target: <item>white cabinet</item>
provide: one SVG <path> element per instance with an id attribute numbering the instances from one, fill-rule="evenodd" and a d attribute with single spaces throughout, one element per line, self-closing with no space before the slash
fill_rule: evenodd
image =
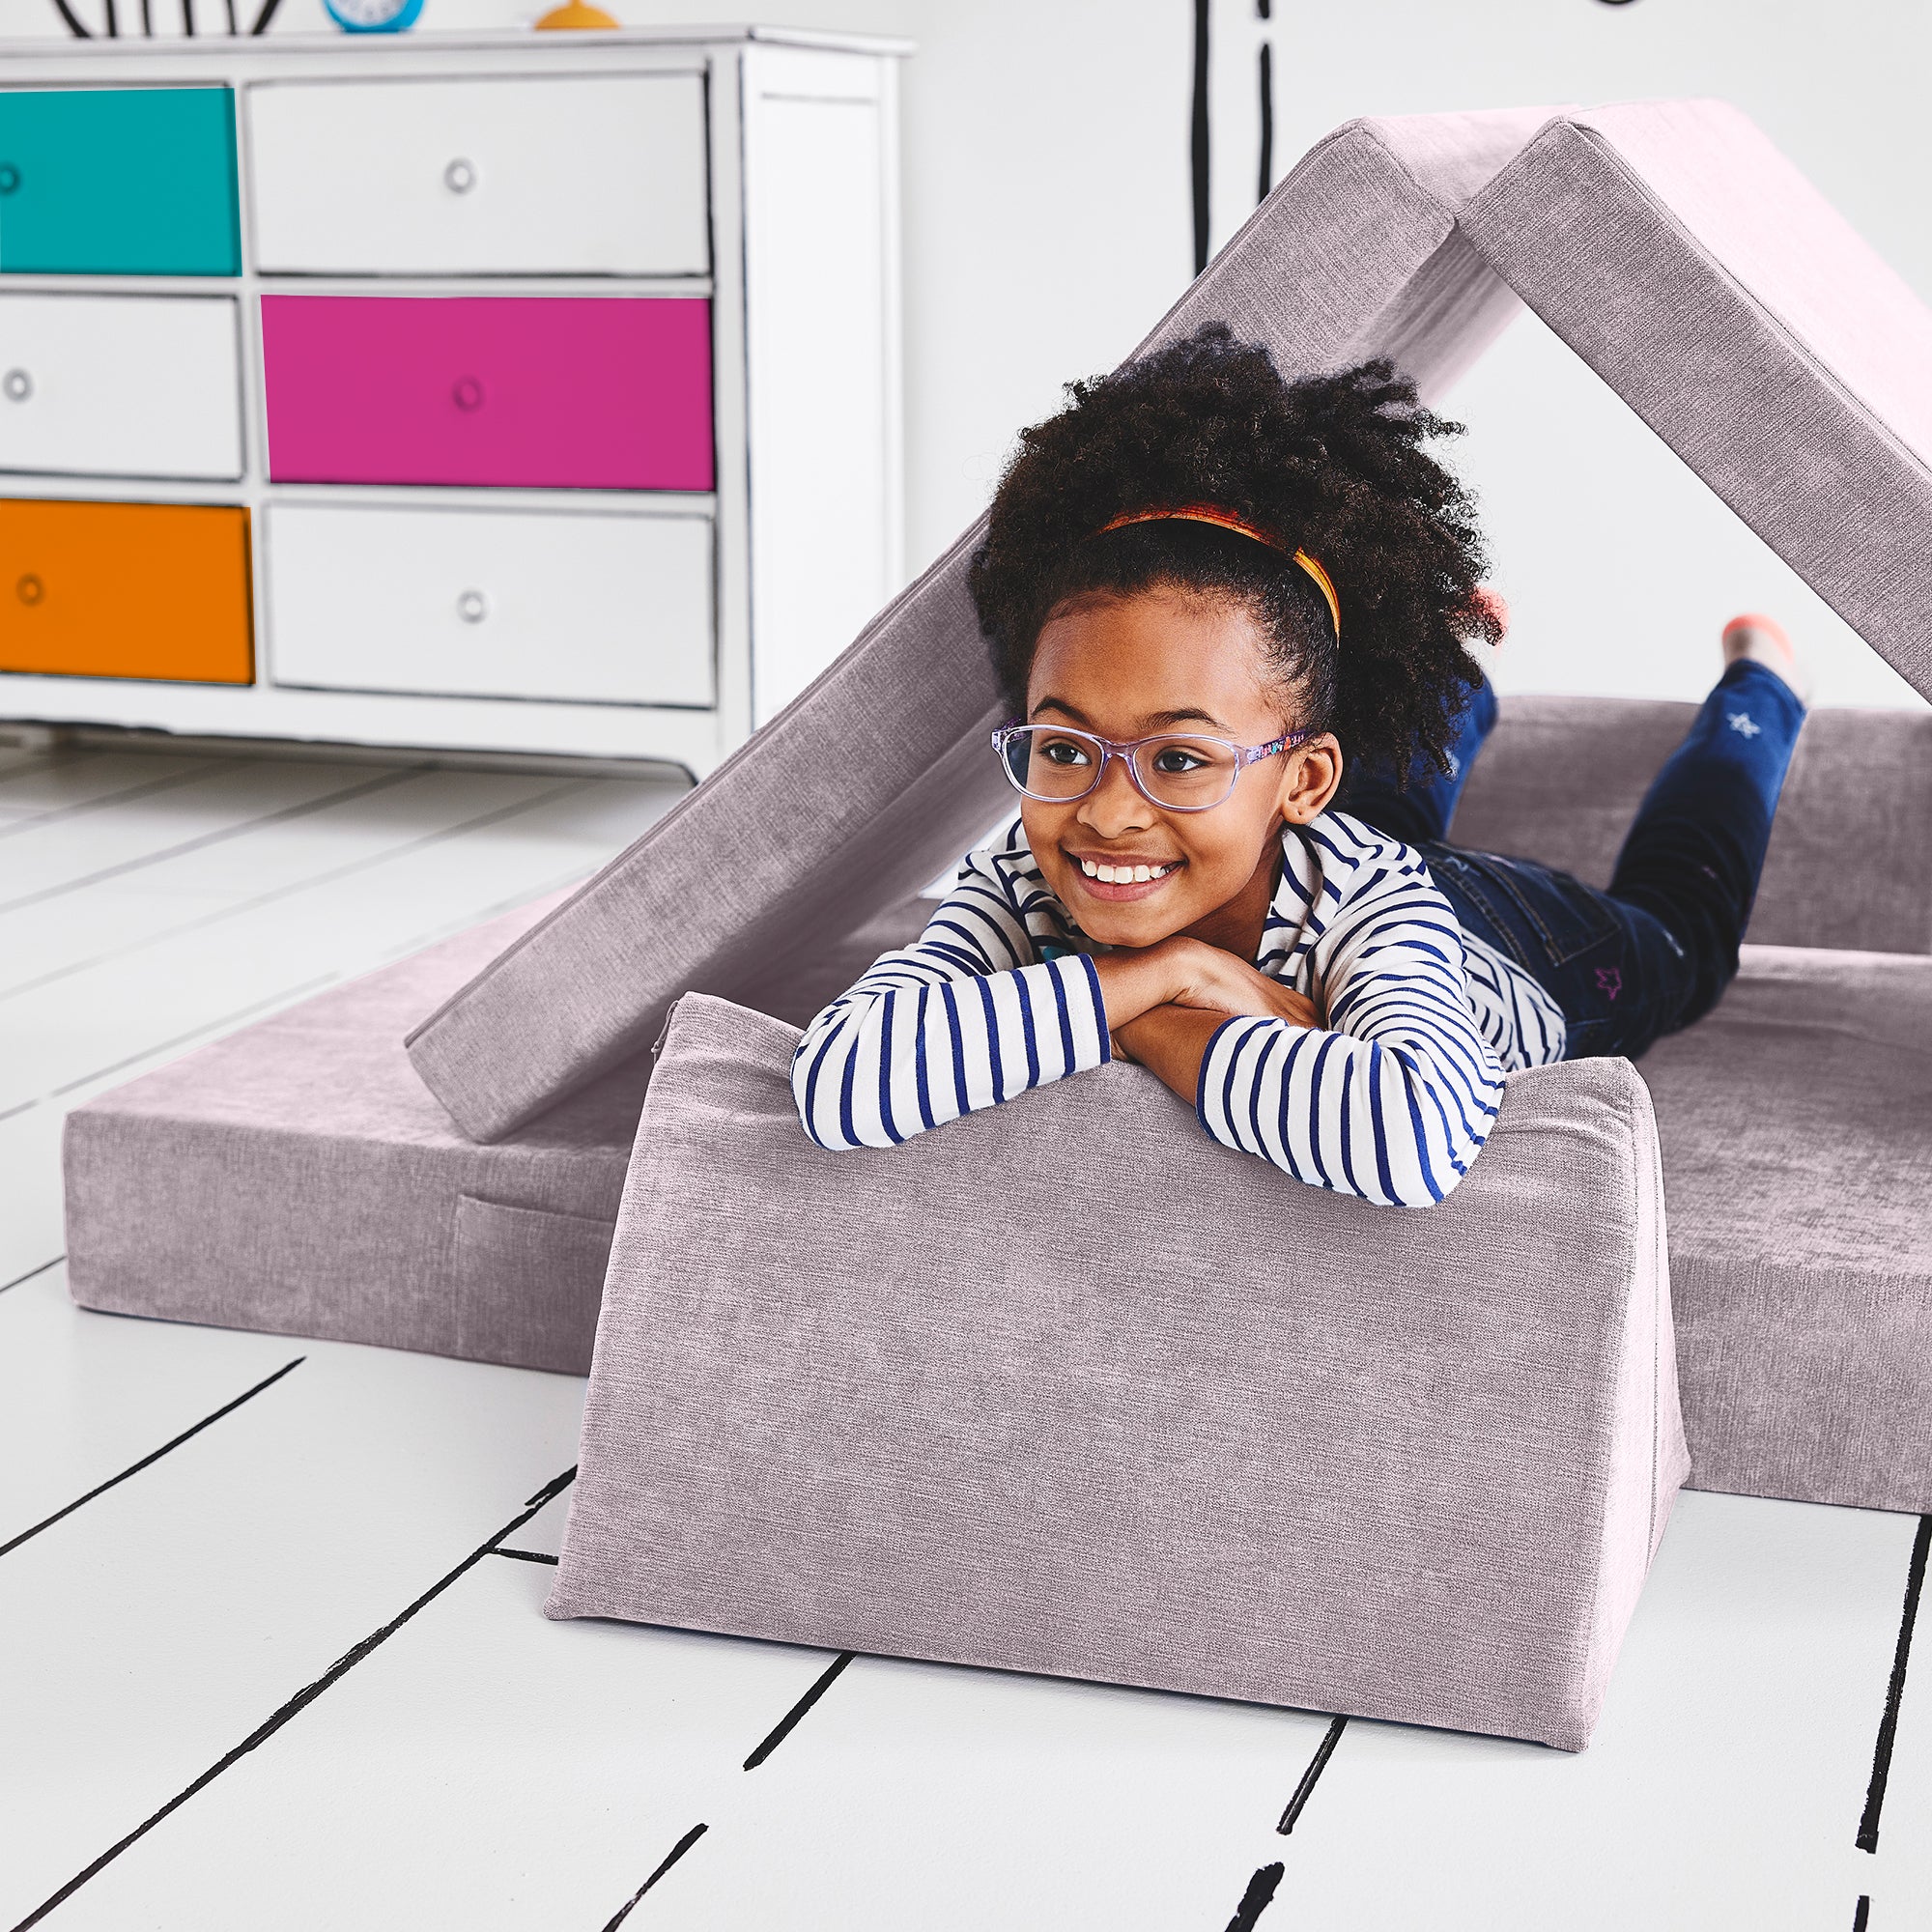
<path id="1" fill-rule="evenodd" d="M 229 298 L 54 294 L 0 294 L 0 470 L 159 479 L 239 479 L 243 474 L 238 303 Z"/>
<path id="2" fill-rule="evenodd" d="M 0 518 L 48 543 L 85 527 L 96 585 L 133 582 L 182 526 L 222 532 L 196 583 L 226 623 L 213 679 L 205 626 L 178 625 L 130 652 L 127 611 L 96 597 L 37 606 L 32 640 L 0 611 L 0 717 L 390 747 L 664 760 L 705 775 L 816 675 L 900 586 L 896 43 L 791 29 L 699 27 L 597 32 L 20 41 L 0 51 L 0 92 L 89 95 L 88 113 L 51 114 L 32 180 L 90 184 L 99 245 L 0 276 Z M 196 149 L 163 221 L 131 222 L 90 131 L 104 95 L 146 113 L 169 90 Z"/>
<path id="3" fill-rule="evenodd" d="M 712 527 L 706 516 L 514 513 L 278 504 L 270 510 L 271 674 L 280 686 L 707 708 L 713 701 Z"/>
<path id="4" fill-rule="evenodd" d="M 689 276 L 709 272 L 703 78 L 694 71 L 551 79 L 268 83 L 248 90 L 255 263 L 263 273 Z"/>

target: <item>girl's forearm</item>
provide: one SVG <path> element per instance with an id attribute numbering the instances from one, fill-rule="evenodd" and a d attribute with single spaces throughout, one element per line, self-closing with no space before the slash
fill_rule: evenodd
<path id="1" fill-rule="evenodd" d="M 1183 984 L 1183 977 L 1177 969 L 1177 948 L 1169 941 L 1153 947 L 1136 950 L 1123 949 L 1092 957 L 1107 1014 L 1109 1031 L 1118 1035 L 1123 1027 L 1174 999 Z"/>
<path id="2" fill-rule="evenodd" d="M 1114 1028 L 1116 1037 L 1131 1057 L 1150 1069 L 1191 1108 L 1195 1105 L 1202 1063 L 1211 1037 L 1231 1016 L 1224 1012 L 1163 1003 Z"/>

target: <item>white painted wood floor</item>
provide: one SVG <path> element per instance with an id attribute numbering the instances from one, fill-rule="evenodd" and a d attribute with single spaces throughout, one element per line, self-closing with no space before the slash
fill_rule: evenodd
<path id="1" fill-rule="evenodd" d="M 60 1272 L 58 1130 L 66 1107 L 224 1031 L 592 869 L 671 802 L 673 788 L 604 777 L 123 751 L 0 752 L 0 1925 L 183 1932 L 452 1928 L 983 1932 L 1003 1928 L 1932 1928 L 1932 1655 L 1898 1678 L 1915 1519 L 1694 1494 L 1682 1498 L 1628 1641 L 1597 1744 L 1581 1757 L 1485 1739 L 1193 1699 L 861 1657 L 797 1714 L 835 1659 L 780 1646 L 540 1617 L 565 1503 L 528 1504 L 574 1463 L 582 1384 L 569 1378 L 76 1312 Z"/>

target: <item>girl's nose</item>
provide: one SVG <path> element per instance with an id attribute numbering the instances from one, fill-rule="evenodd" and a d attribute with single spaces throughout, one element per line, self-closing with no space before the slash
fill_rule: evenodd
<path id="1" fill-rule="evenodd" d="M 1122 759 L 1110 757 L 1097 787 L 1081 802 L 1078 818 L 1099 838 L 1112 839 L 1148 827 L 1153 821 L 1154 811 L 1135 786 Z"/>

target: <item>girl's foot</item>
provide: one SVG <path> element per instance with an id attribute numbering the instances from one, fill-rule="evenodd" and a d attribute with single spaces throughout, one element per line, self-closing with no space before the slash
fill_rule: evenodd
<path id="1" fill-rule="evenodd" d="M 1761 613 L 1743 613 L 1730 620 L 1722 632 L 1722 652 L 1726 666 L 1745 658 L 1760 664 L 1780 677 L 1804 704 L 1809 704 L 1810 681 L 1786 633 L 1775 620 Z"/>

